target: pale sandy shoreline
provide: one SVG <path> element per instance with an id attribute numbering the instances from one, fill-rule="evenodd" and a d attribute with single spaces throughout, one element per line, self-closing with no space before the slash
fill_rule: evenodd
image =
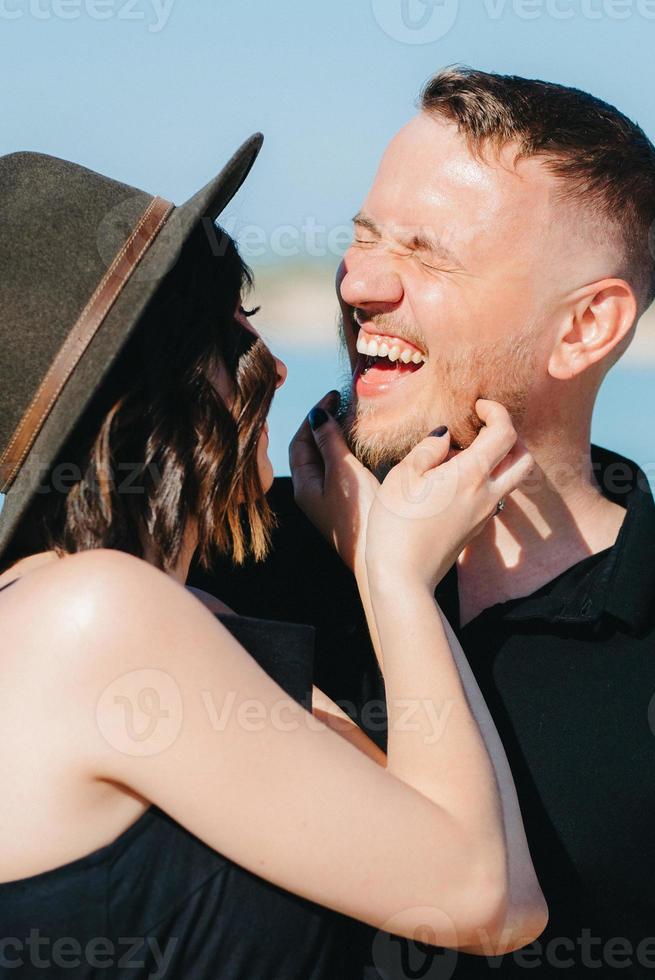
<path id="1" fill-rule="evenodd" d="M 308 353 L 333 346 L 337 340 L 338 308 L 334 287 L 334 279 L 337 263 L 333 265 L 320 263 L 309 265 L 295 264 L 255 267 L 256 290 L 252 299 L 263 307 L 254 322 L 267 341 L 273 346 L 291 347 Z M 622 359 L 623 366 L 648 369 L 655 368 L 655 305 L 642 318 L 633 343 Z"/>

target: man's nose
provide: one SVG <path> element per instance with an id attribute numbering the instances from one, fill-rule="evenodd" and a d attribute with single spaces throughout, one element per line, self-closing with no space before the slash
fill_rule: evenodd
<path id="1" fill-rule="evenodd" d="M 276 384 L 276 389 L 278 389 L 284 385 L 288 375 L 288 369 L 285 363 L 279 357 L 274 357 L 276 365 L 277 374 L 278 376 Z"/>
<path id="2" fill-rule="evenodd" d="M 344 257 L 344 275 L 340 285 L 341 297 L 348 306 L 366 309 L 379 306 L 397 305 L 402 300 L 403 294 L 402 281 L 385 255 L 379 253 L 367 255 L 358 254 L 351 248 Z"/>

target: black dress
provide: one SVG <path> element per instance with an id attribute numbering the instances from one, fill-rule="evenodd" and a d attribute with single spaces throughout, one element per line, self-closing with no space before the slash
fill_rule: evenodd
<path id="1" fill-rule="evenodd" d="M 168 980 L 341 980 L 362 975 L 357 947 L 361 933 L 359 924 L 264 881 L 215 852 L 154 806 L 112 843 L 67 865 L 27 878 L 0 885 L 0 978 L 119 978 Z M 314 631 L 312 627 L 225 615 L 217 616 L 290 696 L 307 705 L 311 696 Z"/>

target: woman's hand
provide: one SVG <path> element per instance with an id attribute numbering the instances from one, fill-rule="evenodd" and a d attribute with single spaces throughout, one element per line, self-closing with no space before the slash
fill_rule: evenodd
<path id="1" fill-rule="evenodd" d="M 339 425 L 329 413 L 338 404 L 338 392 L 330 392 L 317 404 L 294 437 L 290 446 L 290 463 L 295 499 L 298 505 L 317 528 L 332 544 L 346 565 L 359 576 L 365 569 L 366 532 L 369 510 L 380 485 L 375 477 L 351 454 Z"/>
<path id="2" fill-rule="evenodd" d="M 442 436 L 431 435 L 416 446 L 403 461 L 391 470 L 380 487 L 369 515 L 366 551 L 366 565 L 369 583 L 383 583 L 392 588 L 399 578 L 421 583 L 433 590 L 469 541 L 477 535 L 496 512 L 499 501 L 514 490 L 528 475 L 533 465 L 533 458 L 519 441 L 507 410 L 499 403 L 481 399 L 476 402 L 476 411 L 485 424 L 471 446 L 448 459 L 451 439 L 447 430 Z"/>

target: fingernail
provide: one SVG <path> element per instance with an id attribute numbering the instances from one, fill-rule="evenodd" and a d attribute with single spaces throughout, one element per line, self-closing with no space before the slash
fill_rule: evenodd
<path id="1" fill-rule="evenodd" d="M 327 413 L 321 407 L 314 407 L 309 413 L 308 418 L 310 426 L 314 431 L 321 427 L 328 419 Z"/>
<path id="2" fill-rule="evenodd" d="M 341 399 L 341 395 L 339 391 L 333 390 L 329 395 L 329 407 L 332 412 L 336 412 L 340 406 Z"/>
<path id="3" fill-rule="evenodd" d="M 430 436 L 441 437 L 445 436 L 448 431 L 448 426 L 442 425 L 430 433 Z"/>

